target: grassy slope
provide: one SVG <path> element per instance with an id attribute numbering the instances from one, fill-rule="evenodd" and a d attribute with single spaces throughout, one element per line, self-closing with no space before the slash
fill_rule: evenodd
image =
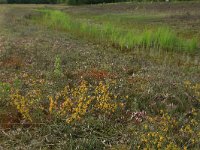
<path id="1" fill-rule="evenodd" d="M 191 31 L 193 35 L 199 37 L 199 31 L 198 33 L 199 28 L 198 23 L 199 25 L 199 3 L 192 3 L 185 2 L 181 3 L 158 3 L 148 4 L 150 3 L 129 4 L 128 8 L 126 4 L 116 4 L 114 8 L 112 5 L 107 5 L 103 7 L 101 5 L 88 7 L 91 9 L 86 6 L 79 9 L 79 10 L 71 8 L 65 11 L 69 13 L 79 18 L 79 17 L 87 19 L 92 19 L 92 21 L 96 21 L 97 23 L 106 22 L 111 22 L 115 23 L 119 26 L 131 28 L 139 28 L 143 29 L 145 27 L 156 27 L 160 25 L 166 25 L 174 28 L 176 32 L 184 34 L 188 33 L 191 37 Z"/>
<path id="2" fill-rule="evenodd" d="M 127 29 L 116 26 L 117 23 L 114 24 L 110 22 L 101 24 L 95 24 L 87 21 L 81 20 L 76 20 L 68 15 L 60 11 L 43 10 L 38 18 L 36 18 L 36 22 L 38 22 L 44 25 L 53 29 L 65 31 L 70 32 L 75 35 L 88 39 L 92 39 L 94 41 L 98 41 L 102 43 L 114 45 L 123 49 L 135 50 L 136 49 L 149 49 L 151 48 L 157 50 L 161 49 L 171 51 L 179 51 L 192 52 L 196 51 L 198 47 L 196 39 L 192 38 L 189 40 L 182 39 L 176 35 L 173 31 L 166 27 L 161 26 L 154 29 L 143 27 L 142 31 L 136 28 L 134 29 Z M 143 16 L 137 16 L 140 17 L 143 21 Z M 147 18 L 151 19 L 148 15 Z"/>
<path id="3" fill-rule="evenodd" d="M 27 73 L 30 78 L 42 78 L 51 82 L 53 86 L 46 85 L 42 88 L 47 94 L 58 89 L 63 87 L 65 83 L 78 82 L 83 78 L 87 80 L 97 81 L 97 79 L 90 75 L 93 70 L 99 70 L 114 75 L 114 79 L 119 81 L 119 86 L 124 88 L 119 88 L 119 93 L 125 93 L 130 95 L 128 109 L 132 111 L 146 110 L 148 114 L 156 114 L 162 108 L 176 116 L 180 116 L 180 118 L 189 112 L 194 105 L 192 102 L 192 98 L 185 93 L 183 82 L 187 80 L 196 83 L 200 82 L 199 72 L 200 73 L 198 56 L 190 56 L 177 53 L 153 52 L 147 53 L 143 51 L 136 53 L 134 51 L 124 52 L 115 49 L 111 47 L 76 38 L 68 33 L 55 31 L 35 26 L 23 18 L 29 18 L 28 14 L 32 14 L 34 6 L 18 6 L 7 6 L 6 20 L 2 20 L 5 26 L 1 26 L 0 37 L 0 51 L 2 51 L 0 58 L 0 81 L 12 83 L 17 78 L 26 81 L 22 76 Z M 0 145 L 5 149 L 13 149 L 13 146 L 20 149 L 53 148 L 68 148 L 75 149 L 78 145 L 80 149 L 94 149 L 94 147 L 101 149 L 106 146 L 112 145 L 116 145 L 121 149 L 129 149 L 129 143 L 134 145 L 135 139 L 130 134 L 136 126 L 132 123 L 126 124 L 109 124 L 100 120 L 91 120 L 89 129 L 86 125 L 72 127 L 60 124 L 55 124 L 36 126 L 32 126 L 32 128 L 23 128 L 17 125 L 16 129 L 0 132 Z M 60 55 L 62 62 L 62 67 L 64 75 L 61 79 L 53 79 L 52 74 L 56 55 Z M 82 13 L 96 9 L 88 6 L 69 8 L 58 7 L 74 14 L 74 10 L 81 14 L 84 19 L 87 15 Z M 15 116 L 10 108 L 4 108 L 1 104 L 0 109 L 4 111 L 8 111 L 14 116 L 10 118 L 4 114 L 0 116 L 12 120 Z M 176 26 L 182 26 L 182 23 L 175 20 Z M 101 19 L 97 19 L 98 22 L 105 19 Z M 173 107 L 169 104 L 174 103 Z M 26 87 L 22 87 L 27 91 Z M 100 80 L 105 80 L 101 77 Z M 101 13 L 100 9 L 98 13 Z M 112 76 L 107 78 L 113 78 Z"/>

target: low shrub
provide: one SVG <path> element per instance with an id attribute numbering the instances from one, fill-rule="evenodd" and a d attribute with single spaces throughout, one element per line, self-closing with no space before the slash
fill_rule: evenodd
<path id="1" fill-rule="evenodd" d="M 13 89 L 10 95 L 11 100 L 11 104 L 22 116 L 26 120 L 32 122 L 36 122 L 39 118 L 39 116 L 43 118 L 40 119 L 44 121 L 44 112 L 46 112 L 52 121 L 60 120 L 64 120 L 65 122 L 69 123 L 80 120 L 86 116 L 100 116 L 109 117 L 117 110 L 124 107 L 124 102 L 121 102 L 122 99 L 124 101 L 123 97 L 120 97 L 116 94 L 112 93 L 111 87 L 111 83 L 106 83 L 100 82 L 96 85 L 90 85 L 87 81 L 82 81 L 79 85 L 71 86 L 67 85 L 63 90 L 57 91 L 55 95 L 49 95 L 48 98 L 43 98 L 49 100 L 49 103 L 45 104 L 46 103 L 41 96 L 42 96 L 41 90 L 37 89 L 31 90 L 24 94 L 18 89 Z"/>

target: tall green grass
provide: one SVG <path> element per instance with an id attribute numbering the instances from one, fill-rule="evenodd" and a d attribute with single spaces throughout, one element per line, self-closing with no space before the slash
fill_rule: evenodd
<path id="1" fill-rule="evenodd" d="M 81 20 L 77 20 L 72 18 L 68 15 L 63 12 L 54 10 L 40 10 L 42 13 L 42 17 L 35 19 L 42 24 L 48 27 L 52 28 L 56 30 L 62 30 L 67 31 L 71 33 L 85 38 L 100 41 L 98 42 L 110 43 L 123 49 L 146 48 L 144 49 L 152 48 L 168 50 L 175 51 L 182 51 L 191 52 L 197 50 L 197 42 L 195 39 L 187 40 L 181 38 L 176 35 L 172 30 L 167 27 L 161 27 L 157 29 L 144 29 L 141 33 L 137 29 L 133 30 L 123 29 L 109 23 L 100 24 L 96 24 L 89 22 Z"/>

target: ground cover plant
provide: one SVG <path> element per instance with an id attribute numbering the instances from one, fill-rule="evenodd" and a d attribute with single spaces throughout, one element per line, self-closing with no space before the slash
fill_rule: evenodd
<path id="1" fill-rule="evenodd" d="M 181 2 L 179 3 L 122 3 L 114 4 L 74 6 L 54 5 L 0 5 L 0 140 L 0 149 L 135 149 L 200 149 L 200 129 L 199 125 L 200 119 L 200 75 L 199 61 L 200 19 L 200 2 Z"/>

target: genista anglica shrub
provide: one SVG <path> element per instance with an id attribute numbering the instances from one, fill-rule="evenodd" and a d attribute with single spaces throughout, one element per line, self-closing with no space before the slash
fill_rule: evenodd
<path id="1" fill-rule="evenodd" d="M 30 122 L 36 122 L 40 119 L 45 121 L 45 116 L 48 114 L 52 120 L 52 121 L 61 120 L 69 124 L 70 123 L 79 121 L 85 117 L 90 116 L 100 116 L 109 117 L 115 114 L 115 112 L 123 109 L 125 104 L 126 99 L 124 96 L 120 96 L 112 90 L 113 82 L 105 83 L 102 81 L 95 85 L 90 85 L 87 81 L 83 80 L 79 84 L 71 85 L 66 85 L 63 89 L 58 91 L 54 94 L 48 95 L 47 97 L 43 97 L 41 90 L 37 88 L 31 89 L 24 93 L 20 90 L 11 87 L 10 99 L 10 103 L 22 116 L 26 120 Z M 48 99 L 49 103 L 45 104 L 45 100 Z M 35 79 L 33 83 L 36 83 Z"/>

